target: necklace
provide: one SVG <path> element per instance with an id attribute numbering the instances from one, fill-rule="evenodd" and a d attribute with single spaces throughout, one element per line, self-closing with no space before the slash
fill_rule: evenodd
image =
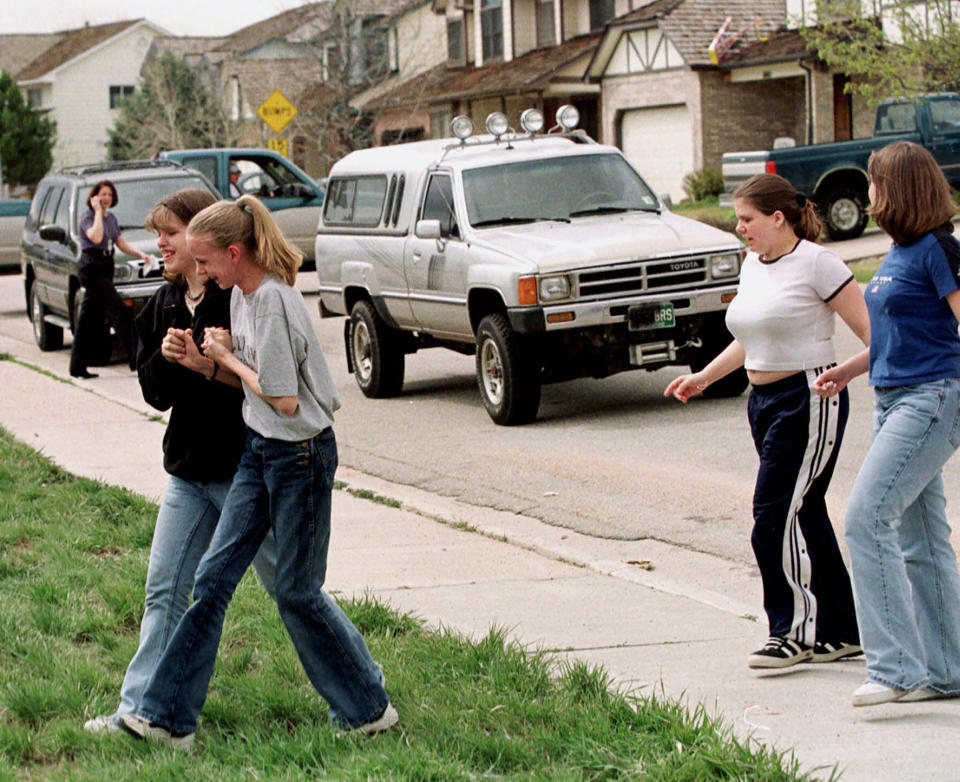
<path id="1" fill-rule="evenodd" d="M 204 286 L 196 296 L 190 294 L 188 287 L 185 291 L 185 297 L 190 301 L 196 303 L 200 301 L 203 297 L 205 293 L 206 288 Z"/>

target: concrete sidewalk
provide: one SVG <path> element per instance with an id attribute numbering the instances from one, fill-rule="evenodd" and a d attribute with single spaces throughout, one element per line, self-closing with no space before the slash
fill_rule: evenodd
<path id="1" fill-rule="evenodd" d="M 401 510 L 336 491 L 328 589 L 344 596 L 370 591 L 395 608 L 476 637 L 493 626 L 504 627 L 523 644 L 601 664 L 622 685 L 645 693 L 654 689 L 723 715 L 736 732 L 787 750 L 794 749 L 805 770 L 838 765 L 845 780 L 960 780 L 955 759 L 960 748 L 960 700 L 852 709 L 849 695 L 864 679 L 863 660 L 824 665 L 803 665 L 783 673 L 759 674 L 746 668 L 746 656 L 766 638 L 759 579 L 754 569 L 649 540 L 630 542 L 596 539 L 510 513 L 476 507 L 343 469 L 337 476 L 352 488 L 364 488 L 402 502 Z M 167 479 L 160 466 L 163 423 L 147 405 L 109 398 L 93 384 L 66 381 L 10 361 L 0 361 L 0 425 L 70 472 L 125 487 L 154 499 L 160 495 Z"/>

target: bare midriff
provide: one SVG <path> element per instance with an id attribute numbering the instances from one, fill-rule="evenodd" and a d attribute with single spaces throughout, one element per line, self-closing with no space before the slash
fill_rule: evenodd
<path id="1" fill-rule="evenodd" d="M 802 370 L 765 371 L 759 370 L 747 370 L 747 375 L 749 380 L 752 385 L 764 385 L 772 383 L 794 375 L 799 373 Z"/>

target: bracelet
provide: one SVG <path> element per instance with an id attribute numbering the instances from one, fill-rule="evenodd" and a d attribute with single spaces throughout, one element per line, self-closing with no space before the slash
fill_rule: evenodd
<path id="1" fill-rule="evenodd" d="M 210 376 L 205 376 L 205 379 L 209 381 L 213 381 L 217 374 L 218 369 L 218 365 L 214 360 L 214 366 L 213 371 Z"/>

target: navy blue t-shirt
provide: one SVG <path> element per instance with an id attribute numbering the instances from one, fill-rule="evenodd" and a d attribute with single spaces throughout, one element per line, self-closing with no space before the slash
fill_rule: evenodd
<path id="1" fill-rule="evenodd" d="M 871 322 L 869 384 L 880 387 L 911 385 L 949 377 L 960 377 L 960 339 L 957 320 L 944 297 L 959 286 L 960 246 L 950 233 L 938 230 L 924 235 L 909 245 L 894 244 L 864 292 Z"/>
<path id="2" fill-rule="evenodd" d="M 81 216 L 80 223 L 80 240 L 81 250 L 98 249 L 107 252 L 112 252 L 116 240 L 121 234 L 117 219 L 113 213 L 108 211 L 103 220 L 103 237 L 99 243 L 92 242 L 87 235 L 87 230 L 93 226 L 95 217 L 93 209 L 88 207 Z"/>

